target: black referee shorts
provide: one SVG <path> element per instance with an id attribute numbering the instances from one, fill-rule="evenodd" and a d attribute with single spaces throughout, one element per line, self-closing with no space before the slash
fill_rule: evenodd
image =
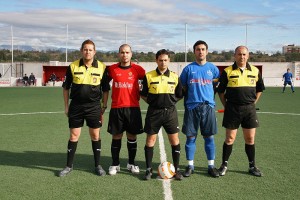
<path id="1" fill-rule="evenodd" d="M 68 118 L 69 124 L 69 128 L 78 128 L 83 126 L 84 122 L 84 120 L 86 121 L 86 125 L 91 128 L 99 128 L 102 126 L 101 119 L 101 109 L 100 104 L 99 102 L 85 103 L 78 103 L 74 101 L 71 101 L 69 108 Z"/>
<path id="2" fill-rule="evenodd" d="M 180 131 L 179 127 L 177 111 L 175 106 L 172 107 L 159 109 L 150 107 L 149 107 L 146 115 L 144 131 L 148 134 L 157 134 L 162 126 L 164 128 L 167 134 L 172 134 L 177 133 Z"/>
<path id="3" fill-rule="evenodd" d="M 242 129 L 243 128 L 250 129 L 259 127 L 258 117 L 257 116 L 256 111 L 255 104 L 242 105 L 238 105 L 229 103 L 226 103 L 225 109 L 224 113 L 222 126 L 229 129 L 238 129 L 241 124 Z"/>

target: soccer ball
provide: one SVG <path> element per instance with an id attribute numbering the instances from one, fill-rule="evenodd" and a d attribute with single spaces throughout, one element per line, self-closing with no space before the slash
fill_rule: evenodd
<path id="1" fill-rule="evenodd" d="M 165 161 L 167 162 L 162 162 L 158 167 L 158 175 L 163 179 L 168 179 L 172 178 L 175 174 L 175 168 L 173 164 L 169 162 Z"/>

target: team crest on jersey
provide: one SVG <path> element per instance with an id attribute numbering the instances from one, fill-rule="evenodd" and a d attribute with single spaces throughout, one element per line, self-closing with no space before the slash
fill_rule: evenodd
<path id="1" fill-rule="evenodd" d="M 97 82 L 97 78 L 93 78 L 93 83 L 96 83 Z"/>
<path id="2" fill-rule="evenodd" d="M 255 82 L 254 79 L 250 79 L 252 80 L 250 81 L 253 86 Z"/>
<path id="3" fill-rule="evenodd" d="M 133 73 L 131 72 L 128 73 L 128 78 L 129 80 L 133 80 Z"/>
<path id="4" fill-rule="evenodd" d="M 214 74 L 210 71 L 212 70 L 208 70 L 207 73 L 210 77 L 211 76 Z"/>

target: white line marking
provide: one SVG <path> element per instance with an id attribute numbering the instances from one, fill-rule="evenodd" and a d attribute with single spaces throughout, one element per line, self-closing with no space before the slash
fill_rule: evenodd
<path id="1" fill-rule="evenodd" d="M 161 163 L 168 160 L 167 159 L 165 148 L 164 141 L 162 133 L 162 129 L 160 129 L 158 133 L 159 144 L 160 154 L 160 159 Z M 165 198 L 163 199 L 168 200 L 173 200 L 172 192 L 171 187 L 171 181 L 170 179 L 166 179 L 162 181 L 163 185 L 164 192 Z"/>
<path id="2" fill-rule="evenodd" d="M 27 115 L 44 114 L 60 114 L 65 112 L 62 111 L 59 111 L 55 112 L 38 112 L 22 113 L 0 113 L 0 116 L 10 116 L 23 115 Z M 271 112 L 258 112 L 256 113 L 263 114 L 267 114 L 282 115 L 286 115 L 299 116 L 300 114 L 298 113 L 287 113 Z M 184 112 L 184 110 L 178 110 L 178 112 Z M 142 112 L 146 112 L 148 110 L 141 110 Z M 108 112 L 110 111 L 106 111 L 104 112 Z"/>
<path id="3" fill-rule="evenodd" d="M 268 114 L 281 115 L 292 115 L 299 116 L 300 114 L 296 113 L 284 113 L 270 112 L 258 112 L 256 113 L 264 114 Z"/>
<path id="4" fill-rule="evenodd" d="M 57 111 L 59 112 L 38 112 L 24 113 L 12 113 L 4 114 L 0 113 L 0 116 L 8 116 L 23 115 L 27 115 L 42 114 L 56 114 L 65 113 L 61 111 Z"/>
<path id="5" fill-rule="evenodd" d="M 62 111 L 59 111 L 55 112 L 37 112 L 21 113 L 0 113 L 0 116 L 9 116 L 22 115 L 26 115 L 43 114 L 56 114 L 65 113 Z M 300 114 L 298 113 L 287 113 L 271 112 L 258 112 L 256 113 L 262 114 L 266 114 L 283 115 L 288 115 L 299 116 Z M 184 110 L 176 110 L 179 112 L 184 112 Z M 147 112 L 147 110 L 141 110 L 141 112 Z M 108 112 L 110 111 L 105 111 Z"/>
<path id="6" fill-rule="evenodd" d="M 259 111 L 256 113 L 263 114 L 267 114 L 282 115 L 288 115 L 299 116 L 300 114 L 298 113 L 286 113 L 272 112 L 259 112 Z M 179 112 L 184 112 L 184 110 L 176 110 Z M 148 110 L 141 110 L 142 112 L 146 112 Z M 217 110 L 216 111 L 217 113 Z"/>

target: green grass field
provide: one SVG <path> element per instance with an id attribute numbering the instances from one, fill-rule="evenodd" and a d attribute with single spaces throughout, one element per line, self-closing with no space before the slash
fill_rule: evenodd
<path id="1" fill-rule="evenodd" d="M 0 88 L 0 199 L 115 199 L 164 199 L 163 181 L 155 179 L 148 181 L 142 180 L 145 172 L 144 152 L 145 134 L 138 136 L 138 153 L 135 162 L 140 166 L 141 174 L 136 176 L 126 172 L 127 155 L 126 140 L 123 139 L 121 154 L 121 172 L 115 176 L 97 177 L 93 172 L 93 158 L 90 140 L 87 131 L 87 127 L 83 128 L 74 161 L 74 171 L 66 177 L 60 178 L 56 176 L 57 172 L 63 168 L 66 162 L 66 151 L 69 134 L 67 119 L 63 113 L 63 100 L 61 88 L 44 87 L 21 87 L 17 88 Z M 242 135 L 239 131 L 229 163 L 229 170 L 226 176 L 215 179 L 207 175 L 207 162 L 204 151 L 203 140 L 200 136 L 197 142 L 197 150 L 195 162 L 196 170 L 192 176 L 181 181 L 171 181 L 172 199 L 299 199 L 300 195 L 299 187 L 300 181 L 299 171 L 300 161 L 300 139 L 299 135 L 300 111 L 300 90 L 292 94 L 289 87 L 283 95 L 280 88 L 267 88 L 257 105 L 260 109 L 258 113 L 261 126 L 257 129 L 256 144 L 256 158 L 258 167 L 262 170 L 265 176 L 260 178 L 247 175 L 248 164 Z M 106 112 L 104 124 L 101 132 L 102 144 L 102 155 L 101 162 L 106 172 L 111 164 L 110 150 L 111 136 L 106 132 L 108 115 Z M 224 130 L 221 126 L 222 113 L 217 113 L 219 133 L 215 136 L 217 149 L 216 166 L 220 166 L 224 137 Z M 182 151 L 180 165 L 183 170 L 186 164 L 184 146 L 185 137 L 180 133 Z M 154 167 L 160 164 L 159 155 L 158 141 L 155 146 Z M 168 161 L 171 161 L 171 148 L 165 136 L 165 144 Z M 178 111 L 183 109 L 183 100 L 178 103 Z M 183 112 L 179 111 L 179 120 L 182 125 Z M 146 105 L 142 102 L 142 111 L 147 109 Z M 217 109 L 221 109 L 221 105 L 217 99 Z M 143 120 L 146 115 L 143 111 Z"/>

